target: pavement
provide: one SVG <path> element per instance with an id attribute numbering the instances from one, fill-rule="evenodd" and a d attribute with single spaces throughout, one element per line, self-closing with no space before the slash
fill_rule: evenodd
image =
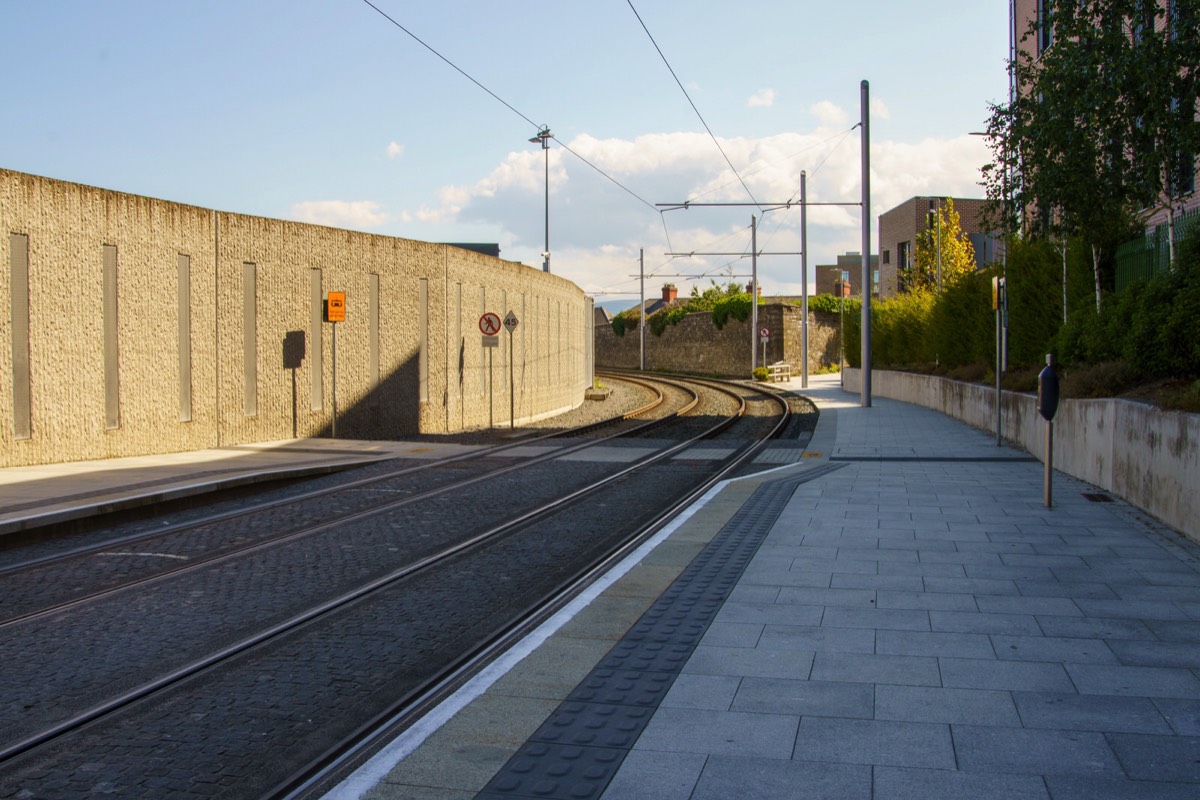
<path id="1" fill-rule="evenodd" d="M 933 411 L 875 396 L 869 409 L 840 389 L 837 376 L 812 376 L 807 389 L 787 385 L 817 402 L 821 420 L 806 450 L 789 464 L 714 488 L 680 518 L 327 796 L 332 800 L 465 800 L 469 798 L 679 798 L 1018 798 L 1200 798 L 1200 546 L 1090 485 L 1056 472 L 1052 508 L 1043 506 L 1043 467 L 1027 454 Z M 0 470 L 0 533 L 208 488 L 216 482 L 267 480 L 285 470 L 329 470 L 394 455 L 433 456 L 454 445 L 303 440 L 167 456 Z"/>
<path id="2" fill-rule="evenodd" d="M 100 514 L 267 481 L 319 475 L 393 457 L 432 458 L 461 452 L 463 445 L 323 439 L 295 439 L 176 453 L 18 467 L 0 468 L 0 535 L 87 518 Z"/>
<path id="3" fill-rule="evenodd" d="M 993 436 L 932 411 L 876 396 L 868 409 L 840 389 L 836 376 L 813 376 L 805 393 L 822 409 L 819 426 L 799 463 L 720 486 L 578 601 L 327 796 L 332 800 L 452 800 L 510 798 L 705 800 L 712 798 L 958 799 L 1200 798 L 1200 546 L 1094 487 L 1056 472 L 1051 507 L 1043 505 L 1043 466 L 1021 450 L 997 446 Z"/>

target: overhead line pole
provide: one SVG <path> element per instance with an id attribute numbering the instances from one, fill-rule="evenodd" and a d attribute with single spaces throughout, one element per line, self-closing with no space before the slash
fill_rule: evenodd
<path id="1" fill-rule="evenodd" d="M 752 216 L 752 309 L 752 367 L 756 362 L 757 352 L 753 338 L 758 333 L 757 318 L 757 255 L 782 256 L 800 256 L 802 276 L 802 348 L 804 363 L 802 371 L 802 388 L 808 388 L 808 361 L 809 355 L 808 338 L 807 239 L 807 219 L 806 208 L 810 205 L 835 206 L 860 206 L 859 202 L 824 202 L 808 203 L 806 196 L 806 172 L 801 172 L 801 199 L 798 203 L 790 201 L 785 203 L 767 204 L 766 211 L 797 206 L 801 208 L 801 251 L 758 252 L 756 245 L 756 219 Z M 677 209 L 685 209 L 693 207 L 759 207 L 752 203 L 716 203 L 710 204 L 675 203 L 657 205 Z M 669 257 L 719 256 L 724 257 L 745 256 L 745 252 L 712 252 L 690 251 L 686 252 L 670 252 L 663 254 Z M 695 279 L 715 276 L 709 275 L 692 275 L 677 273 L 673 275 L 666 274 L 657 277 L 678 277 Z M 747 277 L 743 274 L 732 274 L 722 277 Z"/>
<path id="2" fill-rule="evenodd" d="M 639 326 L 639 370 L 645 372 L 645 304 L 644 275 L 644 249 L 639 249 L 640 287 Z"/>
<path id="3" fill-rule="evenodd" d="M 802 171 L 800 176 L 801 240 L 802 304 L 802 355 L 803 359 L 801 388 L 808 388 L 808 366 L 809 356 L 808 333 L 808 314 L 807 249 L 807 208 L 806 185 L 806 171 Z"/>
<path id="4" fill-rule="evenodd" d="M 860 84 L 862 199 L 862 261 L 861 358 L 862 386 L 859 405 L 864 408 L 871 408 L 871 336 L 870 303 L 872 281 L 870 271 L 870 173 L 869 104 L 869 82 L 863 79 Z"/>
<path id="5" fill-rule="evenodd" d="M 750 332 L 751 336 L 751 377 L 757 367 L 757 358 L 756 339 L 758 331 L 758 305 L 757 282 L 757 218 L 753 213 L 751 217 L 752 255 L 752 273 L 750 290 L 751 310 L 752 319 Z"/>

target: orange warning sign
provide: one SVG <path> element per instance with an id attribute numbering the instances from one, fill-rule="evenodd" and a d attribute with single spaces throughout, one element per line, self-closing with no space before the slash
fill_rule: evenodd
<path id="1" fill-rule="evenodd" d="M 326 312 L 326 321 L 333 323 L 344 322 L 346 318 L 346 304 L 344 292 L 334 292 L 332 291 L 327 293 Z"/>

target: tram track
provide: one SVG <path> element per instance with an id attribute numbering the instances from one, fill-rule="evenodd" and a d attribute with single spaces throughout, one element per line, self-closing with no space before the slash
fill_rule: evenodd
<path id="1" fill-rule="evenodd" d="M 149 532 L 110 539 L 62 553 L 0 568 L 0 579 L 5 581 L 10 598 L 0 609 L 0 632 L 7 626 L 57 612 L 129 588 L 183 574 L 306 537 L 448 493 L 460 491 L 482 481 L 576 453 L 614 439 L 649 431 L 694 408 L 700 399 L 694 394 L 662 416 L 646 421 L 635 421 L 642 415 L 659 409 L 664 403 L 663 393 L 652 382 L 636 381 L 656 393 L 653 402 L 598 422 L 560 431 L 554 431 L 413 466 L 408 466 L 275 500 L 172 525 Z M 517 448 L 528 448 L 551 439 L 566 440 L 632 420 L 625 428 L 506 463 L 500 458 Z M 282 532 L 253 520 L 281 508 L 291 512 Z M 89 585 L 56 579 L 67 569 L 86 560 Z M 469 463 L 476 465 L 475 473 L 463 479 L 442 471 L 445 467 Z M 383 499 L 364 493 L 347 502 L 347 495 L 365 490 L 384 493 Z M 234 533 L 234 523 L 245 524 L 251 532 Z M 321 524 L 305 524 L 305 519 L 320 518 Z M 401 486 L 387 486 L 404 478 L 409 482 Z M 98 558 L 108 562 L 98 568 L 93 562 Z"/>
<path id="2" fill-rule="evenodd" d="M 423 585 L 433 580 L 430 576 L 436 573 L 447 576 L 446 580 L 459 580 L 456 573 L 475 570 L 478 575 L 489 575 L 488 569 L 468 566 L 470 553 L 503 550 L 505 546 L 517 548 L 524 532 L 542 530 L 539 535 L 545 540 L 539 545 L 523 545 L 530 553 L 564 547 L 569 543 L 562 534 L 562 530 L 574 530 L 582 526 L 580 522 L 560 523 L 561 530 L 546 533 L 549 517 L 567 513 L 584 499 L 606 491 L 636 475 L 657 467 L 662 473 L 658 479 L 662 483 L 684 482 L 694 483 L 694 475 L 683 476 L 680 469 L 670 467 L 671 460 L 698 441 L 712 436 L 731 425 L 742 415 L 740 411 L 718 425 L 710 425 L 703 432 L 687 441 L 651 453 L 618 470 L 607 470 L 603 476 L 590 479 L 572 492 L 563 492 L 559 486 L 553 494 L 561 495 L 528 507 L 500 523 L 443 545 L 413 548 L 399 560 L 404 562 L 400 566 L 388 569 L 368 580 L 357 579 L 352 589 L 329 596 L 319 603 L 310 602 L 301 612 L 282 615 L 278 613 L 251 636 L 228 636 L 223 646 L 214 647 L 212 641 L 204 642 L 200 649 L 209 649 L 203 657 L 177 659 L 178 663 L 162 669 L 150 680 L 134 681 L 135 686 L 122 686 L 122 691 L 110 693 L 99 702 L 81 703 L 68 715 L 63 715 L 52 725 L 42 725 L 36 730 L 19 731 L 14 735 L 10 725 L 8 739 L 0 738 L 0 788 L 15 784 L 7 783 L 11 779 L 21 780 L 21 764 L 53 763 L 53 759 L 45 753 L 72 752 L 70 745 L 63 743 L 75 737 L 95 736 L 95 731 L 128 724 L 122 721 L 137 713 L 131 709 L 176 702 L 169 697 L 192 698 L 196 684 L 206 685 L 224 670 L 238 670 L 235 665 L 269 657 L 262 654 L 274 647 L 285 647 L 285 642 L 304 635 L 331 636 L 329 625 L 337 626 L 331 619 L 353 614 L 352 608 L 390 602 L 379 598 L 405 593 L 398 587 Z M 566 575 L 558 564 L 552 569 L 540 568 L 555 575 L 552 587 L 521 588 L 519 613 L 507 608 L 502 615 L 506 620 L 503 628 L 510 629 L 545 604 L 550 597 L 561 596 L 619 547 L 628 545 L 628 537 L 623 535 L 624 541 L 612 541 L 598 533 L 593 551 L 589 553 L 582 566 L 573 566 Z M 466 664 L 479 660 L 483 651 L 502 636 L 491 622 L 478 629 L 483 633 L 461 634 L 455 650 L 458 655 L 444 660 L 433 676 L 416 682 L 386 709 L 375 714 L 394 718 L 398 714 L 397 707 L 411 704 L 415 698 L 427 695 L 433 686 L 446 681 L 449 676 L 461 670 Z M 339 548 L 365 546 L 365 544 L 347 544 L 349 529 L 377 526 L 387 529 L 400 523 L 387 517 L 402 507 L 418 505 L 414 498 L 406 498 L 386 507 L 386 511 L 373 511 L 349 518 L 341 518 L 323 527 L 325 533 L 341 530 L 348 531 L 345 537 L 326 537 L 330 541 L 325 545 L 327 555 L 337 554 Z M 324 742 L 316 761 L 310 760 L 303 768 L 293 767 L 294 773 L 309 776 L 301 780 L 291 776 L 275 781 L 277 786 L 295 786 L 298 780 L 303 782 L 324 767 L 314 767 L 313 763 L 326 761 L 333 752 L 341 759 L 350 746 L 343 743 Z M 199 566 L 191 574 L 213 576 L 236 568 L 232 560 Z M 550 457 L 525 467 L 538 467 L 539 474 L 534 480 L 553 474 L 559 479 L 563 470 L 549 467 Z M 27 618 L 10 626 L 10 633 L 26 627 L 44 626 L 49 616 Z M 498 603 L 505 593 L 495 586 L 489 586 L 490 594 L 482 601 L 483 607 Z M 454 490 L 462 492 L 486 479 L 480 476 L 454 486 Z M 158 578 L 159 584 L 179 584 L 185 575 Z M 409 522 L 402 527 L 406 531 L 421 531 L 420 514 L 415 527 Z M 419 591 L 400 604 L 422 603 Z M 429 496 L 453 494 L 450 487 L 431 492 Z M 552 458 L 563 458 L 565 451 L 555 451 Z M 184 586 L 177 594 L 184 597 L 190 596 Z M 601 472 L 591 468 L 581 469 L 583 473 Z M 264 568 L 260 566 L 248 570 L 256 574 Z M 426 635 L 436 640 L 440 633 L 432 632 Z M 320 572 L 311 569 L 308 574 L 315 578 Z M 75 606 L 57 613 L 69 613 Z M 136 592 L 144 592 L 147 587 L 139 587 Z M 505 488 L 499 487 L 498 493 L 503 495 Z M 489 473 L 494 481 L 497 473 Z M 481 507 L 489 501 L 480 500 Z M 362 739 L 360 730 L 356 737 Z M 604 538 L 603 547 L 598 543 Z"/>

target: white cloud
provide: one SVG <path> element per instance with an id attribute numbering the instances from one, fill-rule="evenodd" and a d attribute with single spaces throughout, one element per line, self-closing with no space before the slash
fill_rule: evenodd
<path id="1" fill-rule="evenodd" d="M 387 145 L 386 152 L 389 159 L 393 159 L 403 154 L 404 152 L 404 146 L 396 141 L 392 141 Z"/>
<path id="2" fill-rule="evenodd" d="M 760 212 L 752 208 L 694 208 L 661 212 L 653 204 L 688 201 L 695 203 L 747 202 L 746 191 L 706 134 L 678 132 L 649 134 L 632 139 L 600 139 L 583 133 L 566 142 L 572 150 L 643 199 L 643 203 L 561 148 L 550 150 L 550 241 L 553 271 L 596 293 L 622 291 L 636 303 L 639 248 L 645 250 L 647 296 L 657 296 L 663 282 L 676 282 L 681 293 L 709 286 L 709 280 L 745 282 L 751 263 L 736 256 L 669 258 L 666 252 L 749 252 L 751 213 L 759 217 L 759 249 L 769 252 L 798 252 L 800 209 Z M 811 109 L 821 124 L 808 133 L 788 133 L 765 137 L 721 139 L 721 145 L 758 201 L 765 204 L 798 199 L 801 170 L 807 171 L 808 201 L 857 203 L 860 199 L 860 141 L 846 110 L 824 100 Z M 416 215 L 422 222 L 495 231 L 505 258 L 539 265 L 544 233 L 544 165 L 540 151 L 512 152 L 474 185 L 443 187 L 436 207 L 421 209 Z M 985 144 L 978 136 L 905 143 L 875 139 L 872 144 L 872 246 L 877 248 L 877 216 L 915 195 L 940 194 L 980 198 L 979 167 L 990 159 Z M 833 262 L 837 254 L 861 249 L 861 224 L 858 206 L 812 206 L 808 213 L 809 266 Z M 800 292 L 799 256 L 765 256 L 759 260 L 759 276 L 766 292 Z M 440 240 L 457 240 L 450 229 Z M 597 294 L 597 300 L 614 299 L 610 294 Z"/>
<path id="3" fill-rule="evenodd" d="M 747 101 L 746 105 L 751 108 L 758 107 L 770 107 L 774 105 L 775 95 L 775 91 L 769 88 L 761 90 L 750 97 Z"/>
<path id="4" fill-rule="evenodd" d="M 329 200 L 327 201 L 305 201 L 294 204 L 290 213 L 292 218 L 302 222 L 345 228 L 362 229 L 377 227 L 389 221 L 391 217 L 380 210 L 379 204 L 373 201 L 345 201 Z"/>
<path id="5" fill-rule="evenodd" d="M 873 98 L 870 101 L 870 113 L 873 118 L 877 118 L 887 120 L 891 118 L 890 110 L 886 104 L 881 99 Z"/>
<path id="6" fill-rule="evenodd" d="M 849 126 L 850 116 L 845 110 L 828 100 L 822 100 L 811 107 L 810 112 L 816 117 L 823 127 L 830 128 L 843 128 Z"/>

